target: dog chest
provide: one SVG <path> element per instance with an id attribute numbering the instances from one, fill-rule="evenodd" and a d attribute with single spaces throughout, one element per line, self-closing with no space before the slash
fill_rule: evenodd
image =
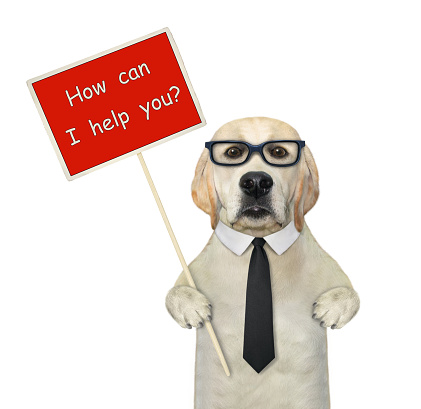
<path id="1" fill-rule="evenodd" d="M 261 407 L 270 408 L 299 408 L 318 407 L 323 408 L 328 399 L 326 346 L 326 332 L 311 317 L 311 308 L 318 290 L 306 285 L 305 276 L 302 270 L 291 271 L 293 254 L 278 256 L 269 249 L 267 250 L 271 271 L 275 352 L 276 358 L 259 375 L 242 359 L 246 292 L 249 260 L 251 255 L 251 247 L 243 255 L 238 256 L 211 239 L 210 246 L 192 263 L 191 267 L 198 289 L 205 294 L 213 305 L 213 317 L 212 322 L 231 371 L 231 378 L 225 376 L 213 348 L 208 335 L 202 328 L 197 331 L 196 371 L 196 409 L 230 408 L 241 409 Z M 312 396 L 311 402 L 302 397 Z M 296 406 L 295 402 L 301 402 L 303 406 Z"/>

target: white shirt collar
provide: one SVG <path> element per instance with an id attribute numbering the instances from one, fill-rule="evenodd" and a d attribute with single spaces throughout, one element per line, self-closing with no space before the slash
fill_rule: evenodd
<path id="1" fill-rule="evenodd" d="M 237 231 L 229 227 L 220 221 L 219 222 L 215 229 L 215 233 L 219 240 L 229 249 L 237 255 L 242 255 L 254 239 L 254 237 Z M 275 252 L 279 255 L 283 254 L 296 240 L 299 237 L 300 233 L 296 230 L 294 222 L 290 222 L 286 227 L 279 231 L 268 236 L 264 237 L 265 240 Z"/>

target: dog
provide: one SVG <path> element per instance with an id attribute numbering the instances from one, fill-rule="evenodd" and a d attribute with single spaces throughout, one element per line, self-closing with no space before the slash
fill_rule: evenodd
<path id="1" fill-rule="evenodd" d="M 273 166 L 263 154 L 253 151 L 246 162 L 236 166 L 228 166 L 220 161 L 241 161 L 235 141 L 248 143 L 254 146 L 273 141 L 301 141 L 297 131 L 287 124 L 275 119 L 257 117 L 235 120 L 224 125 L 215 133 L 212 141 L 231 141 L 232 146 L 221 144 L 213 145 L 228 150 L 219 153 L 205 148 L 199 159 L 192 184 L 192 196 L 196 205 L 210 216 L 213 233 L 204 249 L 189 267 L 198 289 L 190 288 L 183 272 L 166 296 L 166 309 L 182 328 L 197 328 L 197 336 L 194 404 L 196 409 L 326 409 L 330 407 L 328 376 L 326 328 L 339 329 L 348 323 L 359 310 L 360 301 L 348 278 L 336 262 L 319 246 L 305 222 L 304 216 L 316 203 L 319 193 L 319 179 L 317 167 L 308 146 L 302 146 L 297 163 L 289 166 Z M 275 359 L 258 374 L 243 357 L 246 293 L 249 264 L 253 246 L 249 243 L 255 237 L 267 237 L 264 247 L 269 262 L 272 293 Z M 209 336 L 203 328 L 204 320 L 211 320 L 231 372 L 230 378 L 225 375 Z M 275 145 L 270 155 L 276 155 L 275 162 L 286 156 L 285 148 Z M 282 239 L 280 245 L 287 248 L 272 248 L 270 238 L 280 235 Z M 227 239 L 231 234 L 235 236 L 228 248 Z M 299 142 L 289 142 L 297 151 Z M 253 183 L 261 192 L 252 191 Z M 289 164 L 295 159 L 289 155 Z"/>

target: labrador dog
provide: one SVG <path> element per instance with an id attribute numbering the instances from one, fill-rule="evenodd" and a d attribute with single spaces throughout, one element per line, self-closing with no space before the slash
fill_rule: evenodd
<path id="1" fill-rule="evenodd" d="M 210 216 L 213 233 L 204 249 L 189 266 L 198 290 L 189 287 L 185 275 L 181 274 L 166 298 L 167 309 L 176 322 L 183 328 L 197 327 L 195 386 L 195 409 L 326 409 L 330 407 L 328 377 L 326 328 L 339 329 L 349 322 L 359 310 L 359 298 L 347 277 L 336 262 L 318 244 L 305 223 L 304 216 L 316 203 L 319 193 L 318 170 L 309 148 L 303 145 L 299 156 L 299 142 L 274 143 L 260 152 L 250 151 L 246 162 L 243 141 L 255 146 L 272 141 L 300 141 L 298 132 L 286 123 L 273 119 L 258 117 L 235 120 L 226 124 L 217 131 L 211 141 L 231 141 L 214 145 L 212 159 L 208 148 L 204 150 L 197 165 L 192 187 L 192 196 L 196 205 Z M 243 358 L 244 327 L 248 270 L 253 247 L 250 243 L 253 237 L 267 238 L 264 248 L 269 261 L 272 292 L 275 359 L 258 374 Z M 230 378 L 225 375 L 207 332 L 202 327 L 206 319 L 211 320 L 231 371 Z M 271 247 L 276 236 L 281 235 L 281 249 Z M 224 234 L 232 235 L 230 244 Z M 280 163 L 287 163 L 292 166 L 275 166 Z M 234 166 L 223 166 L 235 160 Z M 223 227 L 222 234 L 217 235 L 219 227 Z"/>

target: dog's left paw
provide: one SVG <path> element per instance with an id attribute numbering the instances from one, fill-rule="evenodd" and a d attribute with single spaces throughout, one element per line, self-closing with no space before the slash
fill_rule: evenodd
<path id="1" fill-rule="evenodd" d="M 322 294 L 313 305 L 313 318 L 319 320 L 322 327 L 330 327 L 333 329 L 340 329 L 345 325 L 355 316 L 358 311 L 360 306 L 360 302 L 358 294 L 352 288 L 342 287 L 337 287 Z"/>

